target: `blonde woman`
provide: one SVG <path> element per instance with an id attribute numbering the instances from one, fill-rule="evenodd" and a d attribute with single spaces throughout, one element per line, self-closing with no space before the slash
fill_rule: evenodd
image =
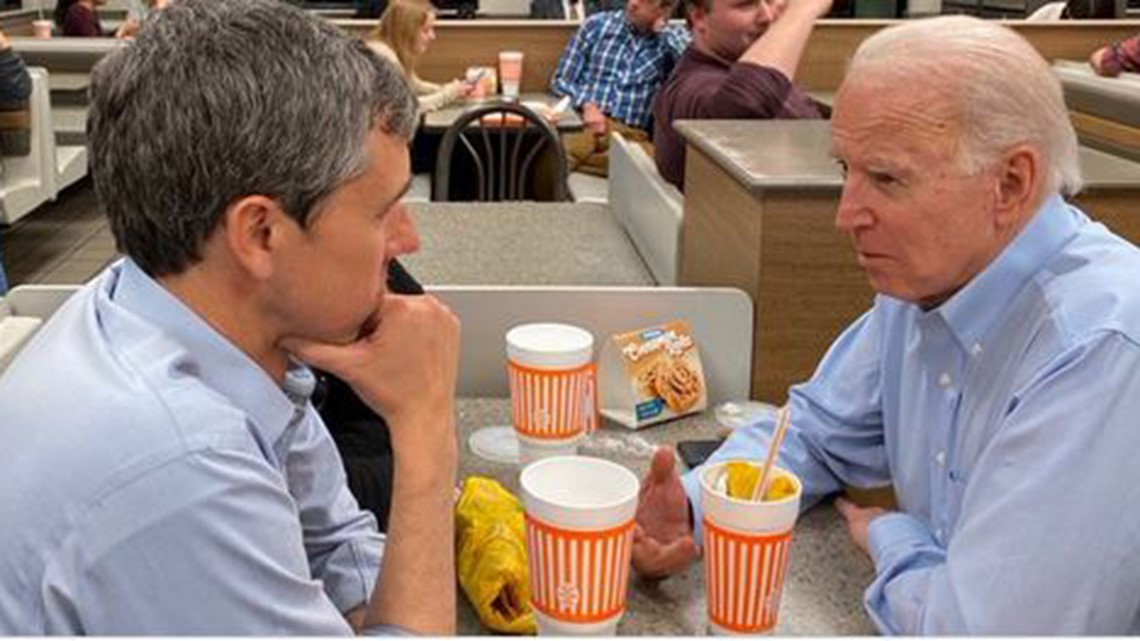
<path id="1" fill-rule="evenodd" d="M 418 60 L 435 38 L 434 26 L 436 18 L 435 9 L 425 0 L 393 0 L 384 11 L 377 26 L 370 35 L 368 44 L 375 52 L 400 66 L 418 98 L 420 110 L 426 112 L 439 109 L 458 100 L 470 92 L 472 86 L 460 79 L 441 85 L 420 79 L 415 70 Z"/>

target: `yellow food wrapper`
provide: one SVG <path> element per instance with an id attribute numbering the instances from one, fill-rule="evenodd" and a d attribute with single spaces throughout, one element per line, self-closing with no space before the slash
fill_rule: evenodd
<path id="1" fill-rule="evenodd" d="M 535 616 L 531 605 L 528 562 L 523 509 L 518 499 L 493 479 L 474 476 L 467 479 L 456 507 L 457 551 L 457 572 L 460 584 L 484 625 L 497 632 L 523 634 L 537 633 Z"/>
<path id="2" fill-rule="evenodd" d="M 761 466 L 743 461 L 733 461 L 726 464 L 727 475 L 726 488 L 729 497 L 742 500 L 751 500 L 756 484 L 759 480 Z M 780 500 L 794 494 L 796 490 L 795 483 L 786 475 L 773 469 L 772 473 L 776 475 L 772 480 L 765 495 L 761 500 L 763 502 Z"/>

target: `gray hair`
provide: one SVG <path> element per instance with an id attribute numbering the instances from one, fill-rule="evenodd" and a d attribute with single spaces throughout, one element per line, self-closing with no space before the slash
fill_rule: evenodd
<path id="1" fill-rule="evenodd" d="M 883 74 L 900 85 L 919 82 L 942 89 L 956 107 L 960 118 L 960 148 L 965 170 L 975 173 L 984 170 L 1015 145 L 1029 143 L 1042 154 L 1046 171 L 1043 187 L 1045 193 L 1059 191 L 1066 196 L 1078 193 L 1082 184 L 1077 138 L 1070 121 L 1060 85 L 1047 63 L 1023 37 L 999 24 L 965 16 L 946 16 L 905 22 L 876 33 L 862 43 L 848 66 L 848 79 L 863 73 Z"/>
<path id="2" fill-rule="evenodd" d="M 148 19 L 135 42 L 103 59 L 93 70 L 88 132 L 95 191 L 109 218 L 119 251 L 130 257 L 152 276 L 179 273 L 200 260 L 203 244 L 220 224 L 228 205 L 247 195 L 272 197 L 306 229 L 328 195 L 340 185 L 362 174 L 370 160 L 365 146 L 369 132 L 376 128 L 409 139 L 415 126 L 416 102 L 400 71 L 371 53 L 363 43 L 292 6 L 271 0 L 181 0 Z"/>

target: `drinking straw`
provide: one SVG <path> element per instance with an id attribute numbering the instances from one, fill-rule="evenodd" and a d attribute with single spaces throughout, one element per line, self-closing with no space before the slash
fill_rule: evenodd
<path id="1" fill-rule="evenodd" d="M 775 432 L 762 469 L 751 498 L 754 503 L 760 501 L 766 494 L 771 481 L 771 470 L 774 464 L 790 423 L 790 402 L 779 410 Z"/>

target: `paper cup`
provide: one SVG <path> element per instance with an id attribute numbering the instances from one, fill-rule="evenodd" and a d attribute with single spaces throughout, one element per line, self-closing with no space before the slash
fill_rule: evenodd
<path id="1" fill-rule="evenodd" d="M 517 99 L 519 95 L 523 60 L 523 53 L 516 51 L 504 51 L 499 54 L 501 93 L 504 98 Z"/>
<path id="2" fill-rule="evenodd" d="M 771 631 L 776 625 L 779 606 L 788 566 L 793 527 L 798 517 L 802 486 L 798 478 L 785 470 L 775 467 L 771 473 L 781 473 L 793 479 L 796 487 L 793 495 L 777 501 L 753 502 L 728 497 L 724 488 L 726 461 L 707 467 L 701 474 L 701 491 L 703 511 L 705 576 L 710 628 L 714 634 L 757 634 Z"/>
<path id="3" fill-rule="evenodd" d="M 625 610 L 629 582 L 630 560 L 634 521 L 640 484 L 637 477 L 623 466 L 597 458 L 573 456 L 545 459 L 529 465 L 521 472 L 520 485 L 525 512 L 532 601 L 540 635 L 615 635 L 617 625 Z"/>
<path id="4" fill-rule="evenodd" d="M 50 20 L 33 20 L 32 24 L 34 37 L 44 39 L 51 38 L 53 34 L 53 22 Z"/>
<path id="5" fill-rule="evenodd" d="M 593 337 L 588 331 L 574 326 L 554 323 L 535 323 L 513 327 L 506 335 L 508 370 L 511 397 L 512 421 L 520 440 L 520 464 L 525 465 L 543 457 L 576 454 L 578 442 L 595 426 L 597 420 L 595 367 L 593 363 Z"/>

